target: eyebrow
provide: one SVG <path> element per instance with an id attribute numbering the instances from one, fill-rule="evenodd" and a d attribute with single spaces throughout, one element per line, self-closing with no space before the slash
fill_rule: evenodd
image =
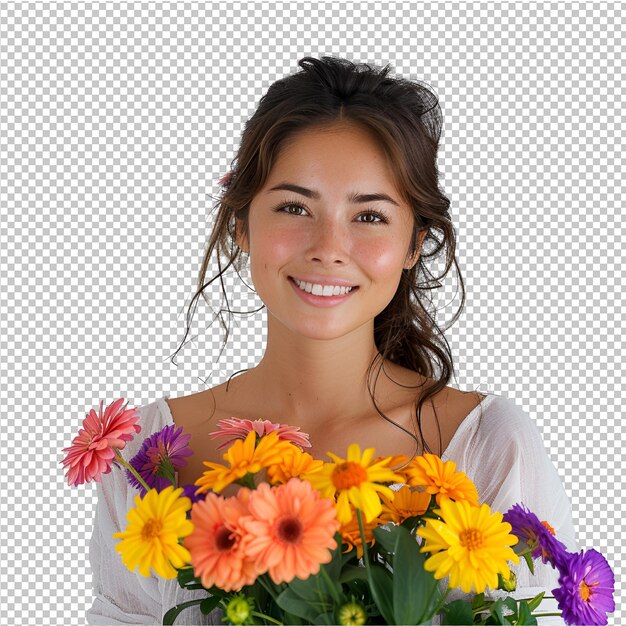
<path id="1" fill-rule="evenodd" d="M 366 203 L 374 201 L 385 201 L 398 206 L 400 205 L 388 195 L 383 193 L 359 194 L 354 192 L 348 195 L 348 200 L 353 203 Z M 318 200 L 322 197 L 319 192 L 297 185 L 290 183 L 281 183 L 269 189 L 268 191 L 275 191 L 282 190 L 291 191 L 312 199 Z"/>

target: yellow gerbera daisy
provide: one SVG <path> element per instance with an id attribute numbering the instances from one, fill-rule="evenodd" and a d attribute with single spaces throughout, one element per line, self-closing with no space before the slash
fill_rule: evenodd
<path id="1" fill-rule="evenodd" d="M 123 539 L 114 546 L 128 569 L 134 572 L 138 566 L 141 576 L 150 576 L 150 567 L 158 575 L 165 579 L 175 578 L 177 574 L 176 568 L 181 568 L 192 560 L 188 550 L 177 541 L 193 532 L 193 524 L 187 519 L 186 512 L 192 507 L 190 498 L 181 496 L 183 489 L 170 486 L 159 492 L 155 489 L 149 490 L 142 500 L 140 494 L 135 497 L 135 508 L 129 510 L 127 514 L 128 525 L 125 531 L 113 534 L 113 537 Z"/>
<path id="2" fill-rule="evenodd" d="M 244 440 L 237 439 L 223 456 L 228 465 L 205 461 L 203 464 L 210 468 L 193 484 L 199 487 L 194 494 L 198 495 L 210 489 L 219 494 L 225 487 L 249 473 L 254 474 L 271 465 L 279 463 L 282 457 L 294 445 L 288 441 L 280 440 L 277 433 L 273 432 L 260 438 L 257 445 L 256 440 L 256 431 L 250 431 Z"/>
<path id="3" fill-rule="evenodd" d="M 509 532 L 513 529 L 510 524 L 502 521 L 504 516 L 498 512 L 492 512 L 486 503 L 478 507 L 471 506 L 467 501 L 453 501 L 444 497 L 441 503 L 441 508 L 434 512 L 444 520 L 426 519 L 426 526 L 417 529 L 416 533 L 426 541 L 420 551 L 433 554 L 425 561 L 424 568 L 432 572 L 437 580 L 449 575 L 451 587 L 461 587 L 463 592 L 469 593 L 473 585 L 477 593 L 482 593 L 487 585 L 496 590 L 498 583 L 498 573 L 508 580 L 510 571 L 507 561 L 519 564 L 519 558 L 510 547 L 518 542 L 518 538 Z"/>
<path id="4" fill-rule="evenodd" d="M 307 480 L 327 498 L 332 499 L 337 495 L 337 518 L 341 524 L 347 524 L 352 518 L 350 503 L 363 512 L 368 523 L 380 515 L 382 508 L 379 493 L 393 499 L 393 492 L 390 488 L 379 483 L 386 482 L 390 483 L 401 482 L 402 477 L 394 472 L 388 467 L 389 457 L 372 463 L 374 448 L 366 448 L 361 456 L 359 444 L 351 444 L 348 448 L 346 460 L 328 452 L 334 463 L 324 463 L 322 468 L 319 472 L 302 474 L 301 478 Z"/>
<path id="5" fill-rule="evenodd" d="M 395 492 L 393 501 L 382 495 L 383 507 L 380 518 L 386 523 L 392 521 L 397 524 L 401 524 L 406 519 L 425 513 L 431 501 L 431 494 L 424 491 L 417 491 L 413 490 L 408 486 L 404 486 Z"/>
<path id="6" fill-rule="evenodd" d="M 456 471 L 456 464 L 452 461 L 443 462 L 439 456 L 432 454 L 425 454 L 414 458 L 408 466 L 402 470 L 408 481 L 408 485 L 424 487 L 427 493 L 436 495 L 436 504 L 440 506 L 443 498 L 450 498 L 456 501 L 465 500 L 474 506 L 478 506 L 478 493 L 475 486 L 465 473 Z"/>
<path id="7" fill-rule="evenodd" d="M 267 476 L 271 484 L 285 484 L 293 477 L 299 477 L 306 473 L 313 473 L 321 471 L 324 463 L 320 460 L 315 459 L 308 453 L 302 451 L 293 444 L 289 449 L 285 450 L 279 463 L 271 465 L 267 468 Z"/>

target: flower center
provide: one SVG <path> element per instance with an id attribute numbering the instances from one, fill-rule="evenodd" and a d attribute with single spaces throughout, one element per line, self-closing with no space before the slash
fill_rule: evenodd
<path id="1" fill-rule="evenodd" d="M 335 487 L 340 490 L 347 490 L 354 486 L 358 486 L 367 480 L 367 472 L 360 464 L 352 461 L 347 461 L 336 466 L 332 474 L 332 481 Z"/>
<path id="2" fill-rule="evenodd" d="M 299 543 L 302 537 L 302 524 L 298 519 L 291 517 L 287 517 L 280 519 L 277 525 L 277 535 L 279 539 L 286 543 Z"/>
<path id="3" fill-rule="evenodd" d="M 580 596 L 583 601 L 588 602 L 592 594 L 592 588 L 600 583 L 596 582 L 589 585 L 583 580 L 579 586 L 579 590 Z"/>
<path id="4" fill-rule="evenodd" d="M 481 531 L 477 529 L 468 529 L 463 531 L 462 531 L 459 537 L 461 545 L 468 550 L 475 550 L 481 548 L 483 544 L 484 539 Z"/>
<path id="5" fill-rule="evenodd" d="M 141 533 L 142 539 L 147 540 L 155 538 L 159 536 L 162 530 L 163 526 L 162 522 L 158 519 L 149 519 L 144 523 Z"/>
<path id="6" fill-rule="evenodd" d="M 222 526 L 215 534 L 215 542 L 216 546 L 219 551 L 227 551 L 231 549 L 235 543 L 236 539 L 234 535 L 226 526 Z"/>
<path id="7" fill-rule="evenodd" d="M 588 601 L 589 598 L 591 594 L 590 588 L 589 587 L 584 580 L 583 580 L 580 585 L 579 592 L 581 597 L 583 601 Z"/>

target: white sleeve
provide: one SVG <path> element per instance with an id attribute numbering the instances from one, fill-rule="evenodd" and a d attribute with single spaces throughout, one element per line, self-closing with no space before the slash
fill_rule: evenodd
<path id="1" fill-rule="evenodd" d="M 538 428 L 528 415 L 512 401 L 503 397 L 496 397 L 485 411 L 478 429 L 467 443 L 468 451 L 465 468 L 457 468 L 466 472 L 476 485 L 482 502 L 487 502 L 493 510 L 504 513 L 516 503 L 522 503 L 542 521 L 546 521 L 554 528 L 556 537 L 571 552 L 577 549 L 572 518 L 571 505 L 558 474 L 545 448 Z M 517 577 L 517 590 L 512 595 L 517 598 L 531 598 L 544 590 L 546 596 L 535 613 L 558 613 L 557 602 L 552 597 L 552 590 L 558 587 L 558 571 L 540 560 L 534 560 L 534 576 L 522 558 L 519 565 L 512 568 Z M 566 624 L 561 617 L 537 618 L 540 626 Z M 493 596 L 501 595 L 494 591 Z"/>
<path id="2" fill-rule="evenodd" d="M 113 547 L 121 540 L 112 538 L 113 533 L 125 530 L 127 524 L 126 513 L 134 504 L 134 498 L 139 492 L 128 485 L 124 468 L 115 465 L 109 474 L 103 475 L 101 483 L 97 483 L 97 503 L 92 534 L 89 546 L 89 554 L 92 572 L 94 603 L 86 613 L 87 625 L 136 624 L 162 624 L 162 604 L 158 578 L 153 574 L 149 577 L 144 577 L 137 573 L 133 573 L 123 564 L 121 556 Z M 122 452 L 125 459 L 132 458 L 142 441 L 151 432 L 145 430 L 142 415 L 142 432 Z"/>

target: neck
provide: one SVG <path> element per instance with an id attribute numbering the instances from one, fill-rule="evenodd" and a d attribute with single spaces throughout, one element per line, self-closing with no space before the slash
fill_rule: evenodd
<path id="1" fill-rule="evenodd" d="M 375 388 L 376 375 L 381 363 L 373 337 L 373 324 L 369 327 L 365 326 L 341 337 L 321 340 L 290 333 L 269 315 L 267 346 L 262 360 L 250 373 L 251 379 L 263 405 L 269 407 L 276 417 L 267 416 L 274 421 L 280 421 L 305 428 L 308 423 L 319 426 L 322 421 L 328 421 L 371 413 L 374 409 L 367 384 L 368 372 L 372 363 L 370 383 L 378 403 L 378 394 L 384 382 L 388 382 L 382 371 Z"/>

